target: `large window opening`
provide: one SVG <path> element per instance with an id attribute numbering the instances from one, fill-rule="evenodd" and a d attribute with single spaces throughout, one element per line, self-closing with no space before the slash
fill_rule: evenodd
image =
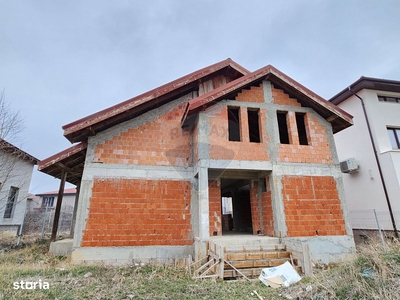
<path id="1" fill-rule="evenodd" d="M 18 191 L 19 189 L 16 187 L 11 187 L 6 205 L 4 214 L 4 218 L 11 218 L 13 209 L 14 207 L 14 203 L 16 202 Z"/>
<path id="2" fill-rule="evenodd" d="M 240 125 L 239 112 L 239 108 L 228 107 L 228 125 L 229 137 L 229 141 L 240 141 Z"/>
<path id="3" fill-rule="evenodd" d="M 260 143 L 260 133 L 259 114 L 259 109 L 248 109 L 247 112 L 248 116 L 248 120 L 249 136 L 250 142 L 259 143 Z"/>
<path id="4" fill-rule="evenodd" d="M 277 116 L 278 122 L 279 131 L 280 143 L 283 144 L 288 144 L 290 143 L 289 138 L 288 128 L 287 121 L 287 112 L 277 112 Z"/>
<path id="5" fill-rule="evenodd" d="M 305 123 L 305 114 L 301 113 L 296 113 L 296 121 L 298 133 L 299 141 L 300 145 L 308 145 L 308 140 Z"/>

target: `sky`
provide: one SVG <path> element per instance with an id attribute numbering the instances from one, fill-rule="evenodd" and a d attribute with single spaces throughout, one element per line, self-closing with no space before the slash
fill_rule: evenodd
<path id="1" fill-rule="evenodd" d="M 256 70 L 270 64 L 324 98 L 329 99 L 362 76 L 400 80 L 400 0 L 367 1 L 312 1 L 222 0 L 218 1 L 198 0 L 107 1 L 103 0 L 70 1 L 12 1 L 0 0 L 0 89 L 13 110 L 21 115 L 24 125 L 19 147 L 41 160 L 70 147 L 71 143 L 63 136 L 62 126 L 150 90 L 199 69 L 229 58 L 251 71 Z M 30 191 L 34 194 L 59 189 L 59 180 L 37 171 L 35 166 Z"/>

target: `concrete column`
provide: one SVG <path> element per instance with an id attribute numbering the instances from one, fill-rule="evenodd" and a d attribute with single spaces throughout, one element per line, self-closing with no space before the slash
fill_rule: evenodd
<path id="1" fill-rule="evenodd" d="M 197 143 L 198 151 L 198 159 L 208 159 L 209 157 L 210 152 L 209 135 L 210 130 L 209 129 L 209 122 L 208 118 L 204 113 L 200 113 L 198 117 L 198 132 Z"/>
<path id="2" fill-rule="evenodd" d="M 209 201 L 208 178 L 208 168 L 204 167 L 200 167 L 198 175 L 198 194 L 199 216 L 200 216 L 199 221 L 199 237 L 203 240 L 209 240 Z"/>
<path id="3" fill-rule="evenodd" d="M 272 104 L 273 102 L 272 90 L 272 86 L 270 81 L 263 81 L 263 83 L 264 99 L 265 103 L 269 103 Z"/>
<path id="4" fill-rule="evenodd" d="M 248 121 L 247 108 L 245 107 L 240 107 L 239 111 L 239 115 L 240 123 L 239 121 L 240 127 L 241 142 L 249 142 L 249 132 Z"/>
<path id="5" fill-rule="evenodd" d="M 278 237 L 281 235 L 284 237 L 287 235 L 287 229 L 285 216 L 283 199 L 282 190 L 282 176 L 275 175 L 271 175 L 269 180 L 270 184 L 272 200 L 272 206 L 274 222 L 274 229 Z"/>
<path id="6" fill-rule="evenodd" d="M 209 201 L 208 178 L 208 167 L 199 167 L 198 170 L 197 185 L 197 189 L 195 197 L 192 197 L 192 204 L 196 205 L 196 208 L 194 210 L 197 216 L 192 216 L 193 226 L 193 230 L 195 234 L 195 259 L 198 260 L 203 258 L 207 256 L 207 248 L 209 237 L 210 226 L 209 225 Z"/>
<path id="7" fill-rule="evenodd" d="M 263 182 L 261 181 L 265 181 L 265 178 L 260 178 L 258 181 L 258 187 L 257 192 L 258 204 L 260 223 L 260 227 L 263 234 L 265 234 L 264 222 L 263 218 L 262 195 L 262 188 Z"/>

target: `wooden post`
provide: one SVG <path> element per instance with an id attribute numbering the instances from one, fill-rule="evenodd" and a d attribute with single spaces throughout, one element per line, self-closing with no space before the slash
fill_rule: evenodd
<path id="1" fill-rule="evenodd" d="M 51 242 L 54 242 L 56 239 L 60 214 L 62 202 L 64 191 L 65 182 L 66 182 L 67 173 L 64 169 L 62 172 L 60 185 L 57 199 L 57 203 L 54 218 L 52 232 L 51 238 Z"/>
<path id="2" fill-rule="evenodd" d="M 78 202 L 80 191 L 80 183 L 78 183 L 76 189 L 76 194 L 74 207 L 72 219 L 70 234 L 70 237 L 73 238 L 74 236 L 74 231 L 76 219 L 77 210 L 78 206 Z"/>

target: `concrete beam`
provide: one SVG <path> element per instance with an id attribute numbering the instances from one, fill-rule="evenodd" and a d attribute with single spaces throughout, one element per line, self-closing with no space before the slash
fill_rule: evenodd
<path id="1" fill-rule="evenodd" d="M 91 180 L 95 177 L 113 178 L 114 177 L 123 178 L 142 179 L 181 180 L 191 180 L 193 177 L 193 167 L 184 167 L 162 166 L 140 165 L 111 164 L 97 163 L 88 163 L 85 168 L 82 180 Z"/>

